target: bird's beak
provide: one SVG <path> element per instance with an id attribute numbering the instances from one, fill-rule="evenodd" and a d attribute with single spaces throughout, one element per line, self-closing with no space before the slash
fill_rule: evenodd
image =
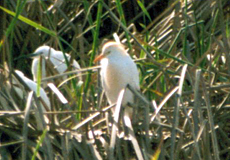
<path id="1" fill-rule="evenodd" d="M 104 58 L 106 56 L 102 54 L 99 55 L 95 58 L 93 62 L 95 63 L 100 60 Z"/>
<path id="2" fill-rule="evenodd" d="M 32 53 L 28 55 L 24 55 L 16 58 L 13 60 L 18 60 L 24 58 L 32 58 L 33 60 L 33 58 L 38 56 L 42 54 L 42 52 L 34 52 L 36 53 Z"/>
<path id="3" fill-rule="evenodd" d="M 28 58 L 31 58 L 39 56 L 43 53 L 41 52 L 35 52 L 33 53 L 28 55 Z"/>

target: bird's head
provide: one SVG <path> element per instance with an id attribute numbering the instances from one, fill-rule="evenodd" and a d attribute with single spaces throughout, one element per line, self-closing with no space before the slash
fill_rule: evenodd
<path id="1" fill-rule="evenodd" d="M 48 46 L 44 45 L 45 46 L 41 46 L 36 49 L 35 52 L 34 52 L 31 54 L 21 56 L 14 59 L 14 60 L 18 60 L 22 58 L 30 58 L 34 59 L 39 58 L 39 56 L 43 55 L 44 57 L 48 57 L 56 52 L 55 51 L 53 48 L 52 48 Z"/>
<path id="2" fill-rule="evenodd" d="M 124 47 L 121 43 L 119 43 L 112 41 L 108 41 L 110 42 L 105 43 L 102 48 L 102 53 L 99 55 L 94 59 L 94 63 L 96 63 L 97 61 L 101 61 L 100 60 L 109 56 L 118 56 L 116 55 L 126 56 L 127 54 Z"/>
<path id="3" fill-rule="evenodd" d="M 54 50 L 54 49 L 48 46 L 44 45 L 45 46 L 41 46 L 37 48 L 33 54 L 32 53 L 30 57 L 32 58 L 36 58 L 42 55 L 46 57 L 47 57 L 56 50 Z"/>

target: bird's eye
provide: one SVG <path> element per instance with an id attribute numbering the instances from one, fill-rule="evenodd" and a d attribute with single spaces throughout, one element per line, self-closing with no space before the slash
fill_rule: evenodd
<path id="1" fill-rule="evenodd" d="M 106 55 L 108 55 L 112 52 L 110 51 L 108 51 L 107 50 Z"/>

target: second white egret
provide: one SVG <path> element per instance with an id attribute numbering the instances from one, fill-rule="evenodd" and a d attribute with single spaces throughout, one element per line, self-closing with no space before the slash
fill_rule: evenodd
<path id="1" fill-rule="evenodd" d="M 60 73 L 64 73 L 67 69 L 68 68 L 66 64 L 64 56 L 62 51 L 57 51 L 54 49 L 48 46 L 44 46 L 46 45 L 38 47 L 32 55 L 31 58 L 33 58 L 32 67 L 32 72 L 34 81 L 37 81 L 37 75 L 39 59 L 39 56 L 43 56 L 45 59 L 49 59 L 52 64 L 53 64 L 54 68 L 55 69 Z M 41 70 L 42 74 L 42 78 L 44 78 L 47 76 L 46 69 L 46 64 L 44 59 L 42 59 L 42 66 L 41 64 L 42 69 Z M 70 64 L 73 70 L 74 69 L 80 69 L 80 65 L 78 64 L 76 60 L 73 60 L 72 64 Z M 71 58 L 69 54 L 65 53 L 66 56 L 68 61 L 70 61 L 70 57 Z"/>
<path id="2" fill-rule="evenodd" d="M 137 90 L 140 90 L 139 81 L 139 75 L 138 70 L 136 65 L 127 52 L 124 47 L 121 43 L 113 42 L 109 42 L 105 43 L 102 49 L 102 53 L 97 57 L 95 58 L 94 62 L 96 62 L 100 60 L 101 66 L 101 76 L 102 86 L 104 90 L 109 103 L 109 104 L 113 104 L 117 102 L 118 96 L 121 90 L 127 86 L 128 84 Z M 123 106 L 127 105 L 127 103 L 133 103 L 134 101 L 134 96 L 132 92 L 128 89 L 127 89 L 124 95 L 122 103 Z"/>

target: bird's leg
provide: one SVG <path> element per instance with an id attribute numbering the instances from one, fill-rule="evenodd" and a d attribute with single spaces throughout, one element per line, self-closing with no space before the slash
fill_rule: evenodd
<path id="1" fill-rule="evenodd" d="M 135 151 L 137 155 L 137 157 L 139 160 L 143 160 L 144 159 L 142 153 L 140 152 L 141 150 L 137 140 L 135 136 L 135 134 L 131 121 L 130 117 L 129 112 L 124 112 L 124 117 L 123 115 L 124 123 L 125 127 L 123 128 L 126 128 L 128 133 L 128 137 L 132 143 Z"/>
<path id="2" fill-rule="evenodd" d="M 114 124 L 113 120 L 113 116 L 111 115 L 114 115 L 109 112 L 111 111 L 109 111 L 105 113 L 106 120 L 106 124 L 108 133 L 112 134 L 111 133 L 111 129 L 113 122 Z"/>
<path id="3" fill-rule="evenodd" d="M 138 110 L 137 105 L 134 105 L 137 103 L 128 103 L 126 107 L 126 112 L 128 112 L 131 120 L 133 124 L 136 124 L 137 123 L 139 118 L 137 117 L 139 117 L 138 114 Z M 135 98 L 134 101 L 136 101 Z"/>
<path id="4" fill-rule="evenodd" d="M 128 139 L 129 139 L 129 132 L 128 127 L 124 124 L 126 124 L 125 119 L 125 114 L 128 114 L 126 108 L 123 107 L 123 108 L 121 112 L 122 126 L 124 133 L 125 138 Z M 129 115 L 130 117 L 130 114 Z"/>

